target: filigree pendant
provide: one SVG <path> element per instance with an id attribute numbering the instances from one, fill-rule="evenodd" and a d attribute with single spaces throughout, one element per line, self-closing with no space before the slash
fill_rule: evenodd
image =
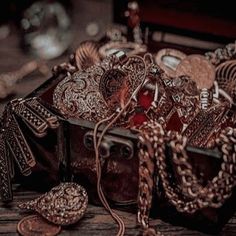
<path id="1" fill-rule="evenodd" d="M 80 71 L 68 76 L 58 84 L 54 91 L 53 100 L 54 106 L 67 118 L 78 118 L 90 121 L 94 121 L 96 122 L 110 116 L 119 106 L 119 104 L 114 107 L 110 103 L 111 99 L 122 91 L 122 89 L 126 84 L 130 95 L 132 95 L 143 81 L 145 78 L 145 65 L 144 61 L 141 57 L 135 56 L 127 57 L 122 51 L 112 56 L 103 60 L 99 65 L 95 65 L 86 69 L 85 71 Z"/>
<path id="2" fill-rule="evenodd" d="M 73 224 L 80 220 L 84 215 L 88 205 L 88 196 L 86 190 L 81 186 L 75 183 L 71 183 L 63 183 L 53 188 L 48 192 L 36 199 L 28 202 L 23 203 L 18 206 L 21 209 L 31 210 L 35 211 L 50 222 L 59 225 L 68 225 Z"/>

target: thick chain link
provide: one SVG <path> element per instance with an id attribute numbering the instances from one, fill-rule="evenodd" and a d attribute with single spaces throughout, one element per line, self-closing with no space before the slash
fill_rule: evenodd
<path id="1" fill-rule="evenodd" d="M 216 143 L 219 149 L 222 153 L 222 161 L 221 168 L 217 175 L 205 186 L 202 186 L 199 182 L 197 176 L 193 173 L 193 169 L 185 149 L 187 141 L 187 138 L 176 132 L 170 131 L 166 134 L 160 124 L 154 121 L 149 121 L 144 124 L 141 130 L 141 134 L 139 138 L 140 144 L 140 150 L 139 154 L 140 162 L 140 178 L 138 206 L 139 206 L 138 216 L 138 220 L 142 225 L 145 230 L 149 228 L 148 219 L 151 205 L 155 174 L 156 172 L 160 179 L 167 198 L 176 208 L 180 212 L 186 212 L 191 214 L 202 208 L 208 207 L 219 208 L 231 195 L 232 189 L 236 184 L 236 165 L 235 167 L 236 159 L 236 129 L 229 127 L 221 131 L 220 136 L 216 139 Z M 166 146 L 169 142 L 172 152 L 172 159 L 176 172 L 181 182 L 173 184 L 170 178 L 168 160 L 165 154 Z"/>

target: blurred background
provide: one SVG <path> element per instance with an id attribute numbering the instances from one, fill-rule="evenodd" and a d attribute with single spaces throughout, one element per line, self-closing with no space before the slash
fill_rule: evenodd
<path id="1" fill-rule="evenodd" d="M 89 40 L 100 40 L 113 25 L 118 24 L 125 32 L 127 27 L 127 12 L 128 0 L 43 0 L 39 1 L 27 0 L 2 0 L 0 10 L 0 113 L 2 112 L 4 104 L 16 97 L 23 97 L 29 93 L 51 76 L 51 68 L 56 65 L 68 60 L 68 56 L 75 50 L 82 41 Z M 146 42 L 150 40 L 165 45 L 176 45 L 201 49 L 206 50 L 211 50 L 227 43 L 232 42 L 236 39 L 236 16 L 232 1 L 194 0 L 190 1 L 184 0 L 139 0 L 140 26 Z M 10 81 L 11 91 L 7 91 L 6 81 Z"/>
<path id="2" fill-rule="evenodd" d="M 2 0 L 0 10 L 0 113 L 2 113 L 4 105 L 10 100 L 16 97 L 23 97 L 32 91 L 51 76 L 51 68 L 56 65 L 68 60 L 68 56 L 78 47 L 79 43 L 85 40 L 95 40 L 99 39 L 104 35 L 105 29 L 111 25 L 113 12 L 111 0 L 83 0 L 73 1 L 67 0 L 51 1 L 13 0 Z M 33 70 L 29 75 L 24 76 L 19 81 L 10 95 L 4 98 L 4 86 L 1 87 L 1 79 L 5 79 L 6 75 L 15 76 L 19 69 L 23 69 L 23 72 Z M 34 64 L 35 61 L 40 63 L 40 68 Z M 34 63 L 28 65 L 29 61 Z M 1 99 L 1 89 L 3 94 Z"/>

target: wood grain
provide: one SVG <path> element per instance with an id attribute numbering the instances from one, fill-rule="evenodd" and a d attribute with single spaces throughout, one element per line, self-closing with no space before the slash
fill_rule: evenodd
<path id="1" fill-rule="evenodd" d="M 115 235 L 117 231 L 117 227 L 111 217 L 106 211 L 103 207 L 93 206 L 95 205 L 89 205 L 88 209 L 83 219 L 76 224 L 65 228 L 64 227 L 60 235 L 71 236 L 75 236 L 79 235 L 88 236 L 97 235 L 95 236 L 110 235 Z M 39 193 L 31 191 L 26 190 L 15 184 L 13 187 L 14 189 L 14 201 L 8 205 L 4 205 L 3 203 L 0 203 L 0 235 L 18 235 L 16 231 L 16 227 L 18 222 L 25 216 L 26 216 L 32 213 L 28 212 L 24 212 L 17 208 L 18 204 L 24 201 L 30 200 L 39 196 Z M 177 236 L 181 235 L 198 236 L 204 236 L 207 234 L 203 234 L 196 231 L 189 230 L 183 227 L 173 226 L 158 219 L 151 220 L 151 225 L 163 232 L 167 236 Z M 115 211 L 120 215 L 124 221 L 126 226 L 126 236 L 136 235 L 140 235 L 140 229 L 136 221 L 136 215 L 132 213 L 129 213 L 121 211 Z M 228 224 L 227 224 L 219 235 L 220 236 L 231 236 L 236 235 L 236 217 L 233 217 Z"/>

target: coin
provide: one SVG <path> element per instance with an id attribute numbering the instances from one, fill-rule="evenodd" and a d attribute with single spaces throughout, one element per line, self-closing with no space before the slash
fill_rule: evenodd
<path id="1" fill-rule="evenodd" d="M 210 89 L 213 85 L 215 78 L 215 68 L 204 56 L 195 54 L 191 55 L 190 55 L 183 59 L 177 67 L 176 72 L 176 76 L 186 75 L 196 82 L 198 88 L 201 89 L 205 88 Z"/>
<path id="2" fill-rule="evenodd" d="M 17 231 L 18 231 L 20 235 L 27 236 L 40 236 L 44 235 L 51 236 L 57 235 L 61 231 L 61 227 L 57 225 L 51 224 L 53 223 L 48 222 L 38 215 L 32 215 L 25 217 L 21 220 L 19 222 L 17 226 Z"/>

